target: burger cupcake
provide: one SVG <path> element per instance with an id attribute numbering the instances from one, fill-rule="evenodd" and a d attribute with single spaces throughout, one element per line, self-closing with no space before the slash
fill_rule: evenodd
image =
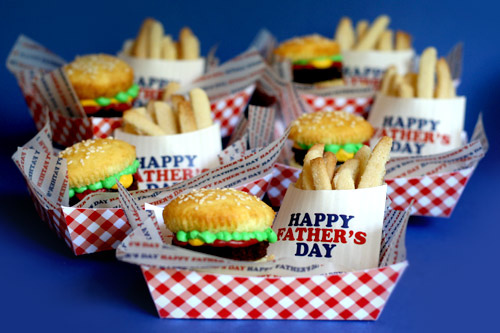
<path id="1" fill-rule="evenodd" d="M 342 111 L 322 111 L 312 113 L 304 114 L 293 122 L 290 130 L 289 139 L 293 140 L 294 144 L 292 149 L 294 153 L 294 161 L 291 163 L 301 167 L 305 156 L 309 148 L 318 143 L 325 144 L 325 151 L 329 151 L 335 154 L 338 162 L 344 162 L 354 157 L 355 153 L 372 137 L 374 130 L 372 126 L 364 118 Z"/>
<path id="2" fill-rule="evenodd" d="M 104 54 L 92 54 L 78 57 L 72 62 L 64 67 L 66 73 L 86 113 L 89 115 L 97 117 L 120 117 L 123 111 L 130 109 L 139 92 L 139 87 L 133 83 L 134 75 L 133 69 L 124 61 L 116 57 Z"/>
<path id="3" fill-rule="evenodd" d="M 135 147 L 123 141 L 111 138 L 102 139 L 86 140 L 78 143 L 66 149 L 59 154 L 59 157 L 66 159 L 69 182 L 69 190 L 70 204 L 74 205 L 87 195 L 94 192 L 104 192 L 117 191 L 117 179 L 127 190 L 137 190 L 137 182 L 134 176 L 139 166 L 139 162 L 136 158 Z"/>
<path id="4" fill-rule="evenodd" d="M 309 36 L 293 38 L 282 43 L 274 50 L 274 54 L 280 58 L 290 60 L 292 64 L 293 77 L 293 81 L 299 83 L 312 84 L 319 83 L 323 84 L 327 83 L 342 82 L 342 58 L 339 45 L 335 41 L 319 35 L 315 34 Z"/>
<path id="5" fill-rule="evenodd" d="M 256 197 L 244 192 L 229 188 L 227 189 L 207 189 L 195 190 L 187 194 L 179 196 L 165 207 L 163 213 L 164 221 L 167 228 L 174 233 L 172 244 L 195 251 L 235 260 L 253 261 L 265 257 L 268 245 L 277 241 L 277 236 L 271 228 L 275 214 L 271 208 Z"/>

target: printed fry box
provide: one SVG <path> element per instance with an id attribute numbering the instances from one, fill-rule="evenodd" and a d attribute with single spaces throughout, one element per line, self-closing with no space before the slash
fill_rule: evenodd
<path id="1" fill-rule="evenodd" d="M 36 209 L 40 216 L 66 243 L 75 254 L 79 255 L 114 249 L 131 230 L 120 204 L 117 192 L 95 193 L 87 196 L 75 206 L 69 207 L 67 167 L 65 160 L 57 157 L 52 146 L 52 137 L 49 123 L 47 123 L 35 137 L 18 150 L 12 157 L 25 179 Z M 147 203 L 158 204 L 167 201 L 191 188 L 216 187 L 234 187 L 260 197 L 266 192 L 274 165 L 286 141 L 287 131 L 283 136 L 263 147 L 247 150 L 247 142 L 238 141 L 232 146 L 228 147 L 231 156 L 220 154 L 219 159 L 221 165 L 217 168 L 206 171 L 197 176 L 167 188 L 132 191 L 131 195 L 143 205 Z M 270 113 L 264 110 L 263 115 Z"/>
<path id="2" fill-rule="evenodd" d="M 413 59 L 415 55 L 414 50 L 400 50 L 396 51 L 342 51 L 343 61 L 343 77 L 347 85 L 367 85 L 378 89 L 383 75 L 386 69 L 391 65 L 395 65 L 399 74 L 404 75 L 412 69 L 413 65 Z"/>
<path id="3" fill-rule="evenodd" d="M 54 141 L 63 146 L 69 146 L 77 142 L 91 138 L 102 138 L 112 135 L 113 131 L 121 126 L 121 118 L 110 118 L 88 117 L 84 112 L 65 74 L 61 69 L 65 61 L 38 43 L 26 37 L 21 35 L 16 42 L 7 60 L 7 67 L 16 77 L 20 86 L 38 130 L 42 129 L 46 122 L 50 121 Z M 264 65 L 258 52 L 250 50 L 209 71 L 206 75 L 198 78 L 196 82 L 186 87 L 181 93 L 185 93 L 195 87 L 202 87 L 208 94 L 214 116 L 214 121 L 220 125 L 222 137 L 230 136 L 248 102 L 255 87 L 255 83 L 262 71 Z"/>
<path id="4" fill-rule="evenodd" d="M 312 263 L 330 265 L 334 271 L 347 271 L 365 269 L 374 267 L 378 264 L 387 188 L 386 185 L 367 189 L 316 191 L 296 189 L 294 185 L 290 184 L 273 226 L 278 234 L 278 242 L 271 245 L 269 251 L 279 257 L 291 254 L 297 260 L 306 260 Z"/>
<path id="5" fill-rule="evenodd" d="M 462 97 L 447 99 L 404 98 L 388 96 L 378 92 L 373 108 L 370 113 L 368 120 L 375 129 L 375 133 L 371 140 L 372 146 L 383 136 L 393 137 L 392 156 L 407 156 L 436 154 L 457 148 L 462 145 L 462 133 L 464 125 L 466 98 Z"/>
<path id="6" fill-rule="evenodd" d="M 283 319 L 294 320 L 305 319 L 328 320 L 377 320 L 390 294 L 407 266 L 404 238 L 409 214 L 405 212 L 388 210 L 383 217 L 382 240 L 379 244 L 378 258 L 373 267 L 345 273 L 336 273 L 327 265 L 313 264 L 304 259 L 302 263 L 285 257 L 259 262 L 240 262 L 203 254 L 170 245 L 168 238 L 161 231 L 161 207 L 148 214 L 141 210 L 140 206 L 127 192 L 120 188 L 120 201 L 131 223 L 136 227 L 117 249 L 117 259 L 140 265 L 160 318 L 233 319 Z"/>
<path id="7" fill-rule="evenodd" d="M 142 105 L 146 104 L 151 99 L 155 100 L 161 98 L 160 92 L 168 82 L 176 82 L 182 85 L 188 84 L 204 74 L 206 66 L 205 65 L 206 62 L 204 57 L 192 60 L 174 60 L 152 59 L 146 59 L 134 57 L 127 54 L 122 50 L 129 50 L 134 40 L 126 40 L 122 49 L 117 56 L 127 62 L 134 70 L 135 82 L 139 85 L 141 89 L 137 104 Z"/>
<path id="8" fill-rule="evenodd" d="M 219 163 L 218 155 L 222 150 L 219 124 L 215 124 L 210 127 L 192 132 L 173 135 L 157 136 L 145 136 L 126 133 L 119 128 L 114 132 L 115 138 L 128 142 L 136 147 L 136 152 L 140 165 L 138 172 L 138 183 L 139 189 L 147 189 L 168 187 L 179 182 L 193 177 L 211 168 L 216 167 Z"/>

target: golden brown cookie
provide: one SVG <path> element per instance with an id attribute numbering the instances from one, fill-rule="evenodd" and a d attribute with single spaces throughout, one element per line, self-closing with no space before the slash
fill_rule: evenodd
<path id="1" fill-rule="evenodd" d="M 343 111 L 322 111 L 305 114 L 293 121 L 289 136 L 289 139 L 304 144 L 309 145 L 317 143 L 332 144 L 362 143 L 370 139 L 374 131 L 371 125 L 363 118 Z"/>
<path id="2" fill-rule="evenodd" d="M 340 49 L 339 44 L 332 40 L 316 34 L 294 38 L 286 41 L 279 45 L 274 51 L 275 54 L 281 57 L 289 59 L 293 61 L 318 57 L 335 55 L 340 53 Z"/>
<path id="3" fill-rule="evenodd" d="M 262 231 L 272 226 L 275 214 L 273 210 L 267 205 L 256 197 L 247 193 L 233 189 L 205 189 L 195 190 L 187 194 L 178 197 L 167 205 L 163 211 L 163 215 L 166 226 L 174 233 L 181 231 L 189 232 L 194 230 L 203 231 L 208 231 L 215 233 L 220 231 L 235 232 L 243 232 Z"/>
<path id="4" fill-rule="evenodd" d="M 132 68 L 124 61 L 116 57 L 104 54 L 92 54 L 78 57 L 72 62 L 64 67 L 66 73 L 77 95 L 81 100 L 94 99 L 101 97 L 112 98 L 120 92 L 127 91 L 133 84 L 134 73 Z"/>
<path id="5" fill-rule="evenodd" d="M 59 154 L 59 157 L 67 159 L 69 183 L 70 188 L 76 188 L 95 183 L 119 173 L 133 164 L 136 158 L 136 154 L 135 147 L 126 142 L 120 140 L 109 138 L 104 139 L 95 139 L 82 141 L 66 149 Z"/>

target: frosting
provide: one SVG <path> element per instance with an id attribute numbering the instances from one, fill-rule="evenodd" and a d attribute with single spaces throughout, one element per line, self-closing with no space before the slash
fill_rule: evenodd
<path id="1" fill-rule="evenodd" d="M 80 187 L 72 188 L 69 189 L 69 198 L 73 197 L 77 193 L 82 193 L 88 190 L 94 191 L 102 189 L 116 189 L 117 177 L 125 187 L 129 187 L 133 182 L 133 177 L 125 177 L 128 175 L 132 175 L 136 173 L 138 168 L 140 164 L 138 160 L 134 160 L 133 164 L 124 169 L 124 170 L 105 179 L 89 185 Z"/>
<path id="2" fill-rule="evenodd" d="M 217 241 L 229 242 L 236 241 L 242 241 L 246 242 L 254 239 L 259 242 L 263 241 L 267 241 L 274 244 L 277 240 L 277 235 L 271 228 L 268 228 L 263 231 L 245 232 L 232 232 L 222 231 L 215 233 L 208 231 L 201 232 L 197 230 L 193 230 L 188 232 L 183 231 L 179 231 L 175 234 L 176 238 L 179 242 L 186 243 L 186 242 L 194 246 L 199 246 L 205 244 L 212 244 Z"/>
<path id="3" fill-rule="evenodd" d="M 336 156 L 338 162 L 344 162 L 354 157 L 355 153 L 364 145 L 361 143 L 348 143 L 343 145 L 335 144 L 325 144 L 324 150 L 334 153 Z M 309 145 L 301 143 L 296 144 L 302 149 L 307 150 L 313 146 L 313 144 Z"/>
<path id="4" fill-rule="evenodd" d="M 100 106 L 104 107 L 113 104 L 126 103 L 131 101 L 137 97 L 140 89 L 138 85 L 134 83 L 126 92 L 121 91 L 112 98 L 104 97 L 99 97 L 95 99 L 80 100 L 82 106 Z"/>

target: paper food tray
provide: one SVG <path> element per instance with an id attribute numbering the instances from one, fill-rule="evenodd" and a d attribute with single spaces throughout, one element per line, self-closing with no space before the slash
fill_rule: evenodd
<path id="1" fill-rule="evenodd" d="M 150 258 L 148 251 L 155 243 L 146 239 L 144 233 L 137 228 L 118 248 L 117 257 L 140 265 L 145 279 L 158 312 L 160 318 L 217 319 L 280 319 L 297 320 L 301 319 L 316 320 L 377 320 L 390 295 L 407 266 L 405 244 L 404 239 L 409 212 L 387 210 L 384 219 L 384 226 L 378 267 L 357 271 L 331 275 L 291 276 L 250 276 L 206 273 L 194 270 L 180 270 L 140 264 L 142 258 Z M 272 184 L 286 186 L 288 180 L 281 177 L 276 168 L 267 194 L 276 190 Z M 138 247 L 144 255 L 139 257 L 137 253 Z"/>
<path id="2" fill-rule="evenodd" d="M 57 70 L 65 64 L 64 60 L 33 40 L 21 35 L 16 42 L 7 60 L 7 67 L 16 77 L 38 131 L 49 121 L 51 126 L 54 142 L 64 146 L 70 146 L 75 143 L 90 138 L 103 138 L 111 135 L 115 129 L 121 126 L 121 118 L 104 118 L 83 116 L 78 102 L 70 105 L 66 104 L 76 96 L 71 87 L 60 83 L 64 81 L 62 70 L 58 76 L 46 75 Z M 250 52 L 245 55 L 241 55 L 214 69 L 205 75 L 197 79 L 190 87 L 200 86 L 205 89 L 210 99 L 215 122 L 219 123 L 222 136 L 230 136 L 242 112 L 245 108 L 255 87 L 255 81 L 262 69 L 261 59 L 256 52 Z M 44 87 L 51 91 L 46 94 L 54 94 L 66 97 L 54 100 L 59 102 L 56 108 L 47 106 L 42 97 L 39 86 L 34 83 L 42 76 L 47 78 Z M 224 74 L 227 69 L 246 68 L 241 71 L 233 70 L 229 75 Z M 230 86 L 229 81 L 239 83 Z M 41 59 L 36 62 L 32 59 Z M 252 66 L 246 65 L 252 62 Z"/>

